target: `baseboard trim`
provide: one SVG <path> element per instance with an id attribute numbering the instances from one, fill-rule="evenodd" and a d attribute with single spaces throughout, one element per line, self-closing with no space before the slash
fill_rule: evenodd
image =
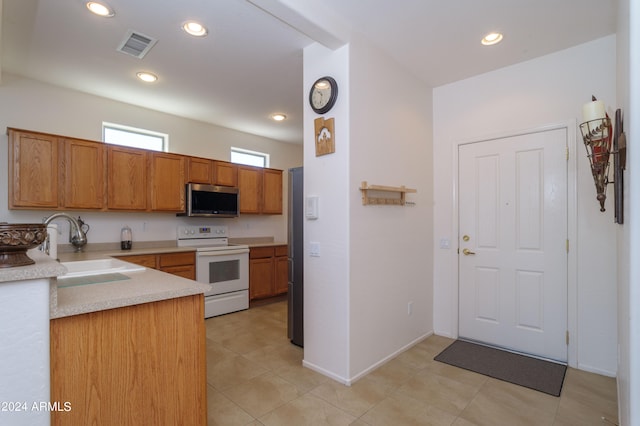
<path id="1" fill-rule="evenodd" d="M 391 354 L 384 358 L 357 374 L 349 378 L 343 377 L 316 365 L 305 360 L 302 361 L 303 366 L 330 378 L 347 386 L 350 386 L 357 381 L 368 374 L 389 361 L 395 358 L 407 350 L 411 348 L 427 338 L 435 334 L 431 331 L 420 336 Z"/>

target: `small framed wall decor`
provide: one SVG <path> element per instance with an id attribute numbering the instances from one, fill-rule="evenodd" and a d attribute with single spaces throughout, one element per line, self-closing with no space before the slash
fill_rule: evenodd
<path id="1" fill-rule="evenodd" d="M 335 133 L 334 118 L 332 118 L 325 120 L 323 116 L 314 120 L 314 133 L 316 152 L 316 156 L 330 154 L 335 152 Z"/>

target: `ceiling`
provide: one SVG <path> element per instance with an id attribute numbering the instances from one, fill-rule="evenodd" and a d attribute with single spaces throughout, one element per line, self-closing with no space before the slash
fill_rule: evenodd
<path id="1" fill-rule="evenodd" d="M 101 18 L 88 13 L 82 0 L 0 0 L 3 5 L 1 71 L 156 110 L 291 143 L 302 143 L 303 104 L 306 92 L 302 80 L 302 51 L 305 46 L 322 39 L 277 9 L 290 9 L 298 6 L 294 0 L 107 0 L 117 14 L 111 18 Z M 616 23 L 616 0 L 308 0 L 307 11 L 315 9 L 325 19 L 330 15 L 347 33 L 359 32 L 430 87 L 435 87 L 560 50 L 615 33 Z M 142 60 L 117 51 L 129 29 L 159 40 Z M 210 28 L 208 36 L 201 39 L 190 38 L 181 29 L 182 22 L 195 18 Z M 482 47 L 479 41 L 486 33 L 495 30 L 504 32 L 504 41 L 496 46 Z M 151 84 L 142 84 L 134 75 L 141 70 L 157 73 L 159 80 Z M 277 123 L 269 119 L 274 112 L 286 113 L 288 120 Z M 269 13 L 253 4 L 276 4 Z M 307 21 L 314 18 L 306 13 Z"/>

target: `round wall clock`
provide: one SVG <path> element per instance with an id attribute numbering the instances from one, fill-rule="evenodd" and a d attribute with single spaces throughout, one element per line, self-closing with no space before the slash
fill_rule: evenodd
<path id="1" fill-rule="evenodd" d="M 323 114 L 329 111 L 334 105 L 336 101 L 338 93 L 338 87 L 336 81 L 331 77 L 326 76 L 317 80 L 312 86 L 309 95 L 309 101 L 312 108 L 317 114 Z"/>

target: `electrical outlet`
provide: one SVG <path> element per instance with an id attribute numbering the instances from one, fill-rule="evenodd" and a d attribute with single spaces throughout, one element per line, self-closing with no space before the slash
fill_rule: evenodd
<path id="1" fill-rule="evenodd" d="M 407 310 L 407 315 L 410 316 L 412 315 L 412 307 L 413 303 L 411 300 L 409 303 L 408 301 Z"/>

